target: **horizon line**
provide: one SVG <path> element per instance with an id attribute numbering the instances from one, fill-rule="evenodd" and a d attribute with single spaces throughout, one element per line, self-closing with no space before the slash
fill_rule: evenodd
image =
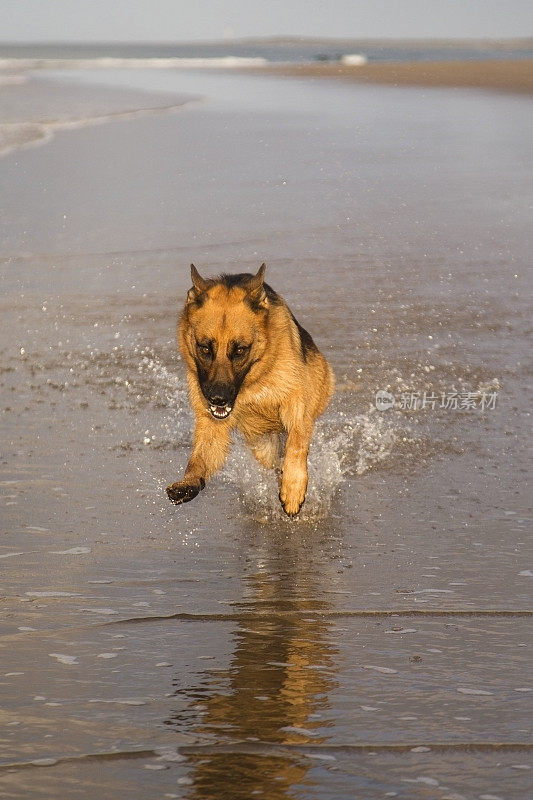
<path id="1" fill-rule="evenodd" d="M 226 45 L 256 42 L 285 42 L 296 43 L 300 42 L 317 43 L 379 43 L 416 44 L 439 43 L 494 43 L 511 42 L 530 43 L 533 47 L 533 35 L 521 36 L 446 36 L 408 37 L 386 36 L 342 37 L 326 36 L 288 35 L 281 34 L 277 35 L 260 35 L 229 38 L 222 37 L 217 39 L 31 39 L 27 40 L 5 39 L 0 38 L 0 45 L 26 46 L 31 45 L 160 45 Z"/>

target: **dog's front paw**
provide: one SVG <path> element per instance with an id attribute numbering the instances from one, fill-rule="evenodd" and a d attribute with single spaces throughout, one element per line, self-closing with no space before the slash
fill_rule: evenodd
<path id="1" fill-rule="evenodd" d="M 165 489 L 170 500 L 175 504 L 180 504 L 191 501 L 205 486 L 205 482 L 202 478 L 196 483 L 190 483 L 186 481 L 177 482 L 170 485 Z"/>
<path id="2" fill-rule="evenodd" d="M 303 489 L 294 487 L 285 488 L 282 486 L 279 496 L 280 501 L 285 512 L 289 517 L 294 517 L 298 515 L 305 500 L 305 486 Z"/>

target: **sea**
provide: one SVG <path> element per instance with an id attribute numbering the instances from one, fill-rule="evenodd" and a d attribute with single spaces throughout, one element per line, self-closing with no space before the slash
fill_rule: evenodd
<path id="1" fill-rule="evenodd" d="M 134 66 L 154 67 L 245 66 L 250 64 L 324 62 L 341 62 L 360 55 L 364 62 L 411 62 L 500 59 L 523 59 L 533 57 L 533 39 L 505 40 L 390 41 L 347 39 L 280 39 L 276 38 L 210 42 L 168 43 L 52 43 L 0 44 L 0 68 L 19 67 L 56 67 L 80 68 L 88 61 L 92 67 L 100 65 L 106 68 L 114 66 L 133 66 L 132 62 L 141 62 Z"/>

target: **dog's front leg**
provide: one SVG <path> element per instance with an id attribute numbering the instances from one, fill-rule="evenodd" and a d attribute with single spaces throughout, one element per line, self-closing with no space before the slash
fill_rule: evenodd
<path id="1" fill-rule="evenodd" d="M 192 500 L 205 486 L 206 481 L 222 466 L 227 455 L 230 441 L 230 433 L 228 424 L 208 418 L 204 413 L 196 422 L 192 452 L 182 481 L 171 484 L 166 489 L 169 499 L 177 505 Z"/>
<path id="2" fill-rule="evenodd" d="M 279 497 L 284 510 L 292 518 L 298 514 L 305 499 L 308 480 L 307 459 L 313 426 L 312 421 L 305 418 L 303 410 L 292 409 L 289 417 L 285 422 L 287 429 L 287 439 L 282 471 L 281 486 Z"/>

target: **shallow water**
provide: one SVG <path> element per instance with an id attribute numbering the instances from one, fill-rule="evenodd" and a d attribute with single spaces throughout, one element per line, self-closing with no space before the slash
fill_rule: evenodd
<path id="1" fill-rule="evenodd" d="M 50 81 L 49 94 L 77 92 L 81 114 L 88 80 L 167 97 L 206 96 L 174 111 L 56 133 L 44 146 L 13 152 L 0 160 L 4 205 L 2 212 L 2 418 L 2 683 L 0 796 L 43 798 L 125 794 L 129 797 L 267 798 L 524 798 L 529 784 L 531 679 L 527 672 L 531 605 L 527 469 L 528 375 L 527 364 L 531 178 L 526 169 L 533 115 L 526 98 L 479 92 L 352 86 L 254 77 L 132 72 Z M 189 261 L 206 273 L 257 268 L 266 259 L 269 278 L 330 360 L 337 376 L 337 393 L 317 427 L 310 457 L 310 487 L 301 518 L 291 522 L 279 511 L 275 481 L 259 469 L 238 441 L 222 471 L 195 501 L 179 509 L 167 503 L 163 487 L 180 476 L 187 460 L 192 425 L 182 364 L 174 346 L 174 325 L 189 282 Z M 424 394 L 437 396 L 434 408 L 401 410 L 401 399 Z M 398 406 L 379 412 L 373 399 L 380 388 L 393 394 Z M 106 89 L 107 108 L 125 108 L 132 95 Z M 452 393 L 475 408 L 453 410 Z M 494 396 L 496 406 L 481 410 L 481 397 Z"/>

